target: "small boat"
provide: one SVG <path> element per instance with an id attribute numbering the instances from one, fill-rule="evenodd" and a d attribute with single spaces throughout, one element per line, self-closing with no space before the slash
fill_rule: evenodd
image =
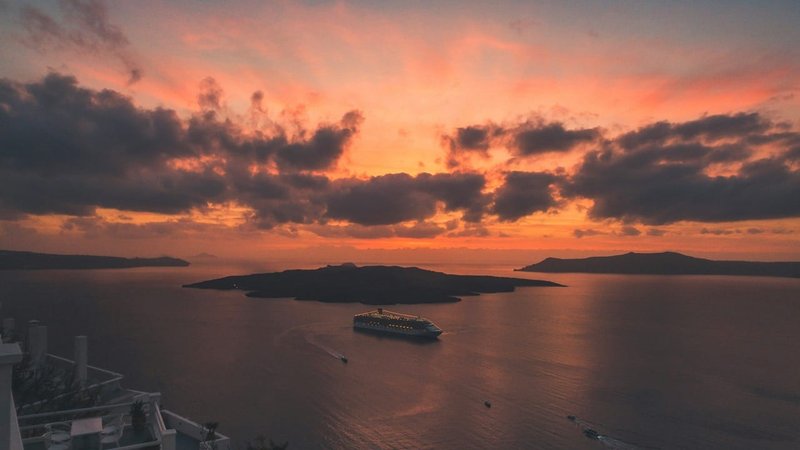
<path id="1" fill-rule="evenodd" d="M 340 355 L 339 358 L 343 363 L 348 363 L 348 360 L 346 356 L 342 355 Z"/>
<path id="2" fill-rule="evenodd" d="M 484 404 L 487 408 L 491 408 L 492 405 L 490 401 L 489 402 L 488 400 L 484 402 Z"/>
<path id="3" fill-rule="evenodd" d="M 586 428 L 583 432 L 586 437 L 591 439 L 598 440 L 603 436 L 600 434 L 595 430 L 590 428 Z"/>

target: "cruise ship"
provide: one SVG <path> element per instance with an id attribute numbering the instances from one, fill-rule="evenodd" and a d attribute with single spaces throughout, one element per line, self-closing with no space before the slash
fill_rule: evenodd
<path id="1" fill-rule="evenodd" d="M 428 319 L 389 311 L 379 307 L 378 309 L 355 315 L 353 321 L 354 328 L 358 329 L 409 336 L 431 338 L 435 339 L 442 333 L 441 329 Z"/>

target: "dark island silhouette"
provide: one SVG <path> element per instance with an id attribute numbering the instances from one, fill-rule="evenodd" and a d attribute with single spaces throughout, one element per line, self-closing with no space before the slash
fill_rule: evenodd
<path id="1" fill-rule="evenodd" d="M 529 272 L 565 273 L 650 274 L 679 275 L 725 275 L 791 277 L 800 277 L 800 262 L 764 262 L 712 260 L 693 257 L 674 252 L 652 253 L 630 253 L 620 255 L 574 259 L 547 258 L 539 263 L 530 265 L 516 270 Z"/>
<path id="2" fill-rule="evenodd" d="M 20 251 L 0 250 L 0 270 L 33 270 L 56 269 L 117 269 L 141 267 L 182 267 L 189 266 L 189 262 L 180 259 L 168 257 L 146 258 L 129 258 L 106 256 L 50 254 Z"/>
<path id="3" fill-rule="evenodd" d="M 511 292 L 517 287 L 530 286 L 563 286 L 549 281 L 502 277 L 453 275 L 412 267 L 384 266 L 370 266 L 358 267 L 352 263 L 309 270 L 290 270 L 279 272 L 227 277 L 185 285 L 190 288 L 229 290 L 236 289 L 247 291 L 247 297 L 278 298 L 292 297 L 298 300 L 314 300 L 323 302 L 360 303 L 376 305 L 455 302 L 464 296 L 472 296 L 484 293 Z"/>

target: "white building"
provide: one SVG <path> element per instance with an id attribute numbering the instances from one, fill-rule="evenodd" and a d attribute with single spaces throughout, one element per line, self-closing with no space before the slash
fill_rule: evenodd
<path id="1" fill-rule="evenodd" d="M 29 324 L 25 345 L 21 347 L 15 336 L 13 319 L 5 319 L 0 337 L 0 449 L 19 450 L 104 450 L 108 449 L 131 450 L 137 449 L 182 450 L 231 450 L 230 439 L 218 433 L 209 434 L 209 430 L 204 426 L 161 408 L 161 394 L 142 392 L 122 387 L 123 375 L 87 364 L 88 355 L 85 335 L 75 337 L 75 356 L 72 360 L 47 353 L 47 328 L 34 321 Z M 12 381 L 17 378 L 16 398 L 12 390 Z"/>

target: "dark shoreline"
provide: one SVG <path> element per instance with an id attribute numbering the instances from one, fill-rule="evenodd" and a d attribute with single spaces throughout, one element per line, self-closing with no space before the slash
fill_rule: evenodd
<path id="1" fill-rule="evenodd" d="M 524 267 L 515 271 L 551 273 L 587 273 L 620 274 L 677 275 L 714 275 L 783 277 L 800 278 L 800 262 L 768 262 L 711 260 L 693 257 L 674 252 L 652 253 L 630 253 L 621 255 L 575 259 L 547 258 L 541 262 Z"/>
<path id="2" fill-rule="evenodd" d="M 229 290 L 236 289 L 246 291 L 246 296 L 258 298 L 292 298 L 299 300 L 335 303 L 360 303 L 374 305 L 444 303 L 459 302 L 461 297 L 478 295 L 485 293 L 512 292 L 518 287 L 534 286 L 545 287 L 563 287 L 559 284 L 542 280 L 485 276 L 452 275 L 413 267 L 385 266 L 370 266 L 360 267 L 350 264 L 329 266 L 313 270 L 290 270 L 279 272 L 227 277 L 184 285 L 189 288 Z"/>
<path id="3" fill-rule="evenodd" d="M 51 254 L 17 251 L 0 250 L 0 270 L 82 270 L 105 269 L 121 269 L 143 267 L 185 267 L 191 265 L 188 261 L 170 257 L 144 258 L 128 258 L 108 256 Z"/>

